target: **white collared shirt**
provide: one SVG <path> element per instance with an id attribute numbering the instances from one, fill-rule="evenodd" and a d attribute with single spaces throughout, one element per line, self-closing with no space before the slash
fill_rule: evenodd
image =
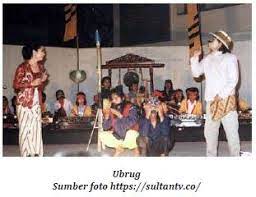
<path id="1" fill-rule="evenodd" d="M 188 114 L 192 114 L 192 112 L 195 106 L 197 101 L 196 100 L 192 103 L 188 98 L 187 103 L 187 112 Z"/>
<path id="2" fill-rule="evenodd" d="M 232 54 L 228 53 L 223 54 L 219 51 L 213 52 L 208 55 L 200 62 L 198 57 L 193 57 L 190 59 L 191 65 L 192 74 L 194 77 L 198 77 L 204 73 L 206 81 L 205 94 L 205 101 L 212 101 L 217 94 L 222 98 L 226 98 L 230 95 L 234 95 L 236 86 L 239 78 L 238 63 L 236 56 Z"/>
<path id="3" fill-rule="evenodd" d="M 68 117 L 70 115 L 72 108 L 72 103 L 68 100 L 65 98 L 64 101 L 64 106 L 63 107 Z M 56 101 L 54 105 L 54 108 L 55 112 L 59 110 L 61 106 L 62 105 L 58 102 L 60 101 Z"/>

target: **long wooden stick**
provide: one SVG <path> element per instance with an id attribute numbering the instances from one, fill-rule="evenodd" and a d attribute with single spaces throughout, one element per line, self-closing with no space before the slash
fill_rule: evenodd
<path id="1" fill-rule="evenodd" d="M 76 45 L 77 51 L 76 49 L 77 55 L 77 71 L 78 71 L 80 66 L 79 63 L 80 62 L 79 55 L 79 37 L 77 34 L 76 39 Z M 77 92 L 79 92 L 79 83 L 77 83 Z"/>
<path id="2" fill-rule="evenodd" d="M 101 151 L 102 144 L 99 137 L 101 131 L 102 133 L 103 131 L 103 123 L 102 106 L 101 88 L 101 80 L 102 76 L 101 67 L 102 61 L 101 54 L 100 41 L 98 40 L 96 40 L 97 59 L 97 65 L 98 83 L 98 94 L 99 98 L 98 113 L 98 144 L 97 142 L 98 148 L 98 152 L 102 152 Z"/>

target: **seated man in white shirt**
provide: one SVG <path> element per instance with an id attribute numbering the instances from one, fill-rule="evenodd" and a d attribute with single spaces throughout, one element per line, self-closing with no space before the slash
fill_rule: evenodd
<path id="1" fill-rule="evenodd" d="M 59 90 L 57 91 L 56 92 L 56 97 L 57 101 L 54 103 L 54 107 L 55 115 L 56 113 L 58 117 L 66 117 L 70 116 L 70 115 L 72 108 L 72 103 L 68 100 L 65 98 L 65 94 L 64 94 L 63 90 Z"/>
<path id="2" fill-rule="evenodd" d="M 237 59 L 235 55 L 231 53 L 233 43 L 231 38 L 225 31 L 219 31 L 215 33 L 210 33 L 212 38 L 209 42 L 209 49 L 210 53 L 199 62 L 199 56 L 201 55 L 201 51 L 196 51 L 193 56 L 190 60 L 192 73 L 194 77 L 198 77 L 203 74 L 205 75 L 206 84 L 205 87 L 205 99 L 207 103 L 206 110 L 206 120 L 205 124 L 204 133 L 206 139 L 207 147 L 207 156 L 217 156 L 218 139 L 220 123 L 222 123 L 225 130 L 231 156 L 239 156 L 240 150 L 240 143 L 238 131 L 239 124 L 238 123 L 238 115 L 236 110 L 231 110 L 227 112 L 224 116 L 217 120 L 214 119 L 210 109 L 210 105 L 212 101 L 222 101 L 228 98 L 234 98 L 236 86 L 238 82 L 239 76 L 238 67 L 238 63 Z"/>

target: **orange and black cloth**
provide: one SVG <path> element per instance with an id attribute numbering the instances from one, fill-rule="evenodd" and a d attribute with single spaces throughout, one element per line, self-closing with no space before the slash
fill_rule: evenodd
<path id="1" fill-rule="evenodd" d="M 65 28 L 64 41 L 67 41 L 73 39 L 77 36 L 77 6 L 73 4 L 68 4 L 70 5 L 65 6 L 64 10 L 65 14 Z"/>

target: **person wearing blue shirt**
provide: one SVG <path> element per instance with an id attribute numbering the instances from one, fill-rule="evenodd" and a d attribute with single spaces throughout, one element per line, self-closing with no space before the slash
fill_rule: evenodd
<path id="1" fill-rule="evenodd" d="M 145 113 L 145 117 L 141 119 L 140 124 L 140 136 L 138 139 L 138 143 L 140 148 L 141 154 L 141 155 L 148 156 L 168 156 L 171 146 L 171 138 L 170 123 L 169 119 L 166 115 L 165 117 L 163 106 L 160 104 L 153 106 L 150 104 L 145 104 L 144 107 Z"/>

